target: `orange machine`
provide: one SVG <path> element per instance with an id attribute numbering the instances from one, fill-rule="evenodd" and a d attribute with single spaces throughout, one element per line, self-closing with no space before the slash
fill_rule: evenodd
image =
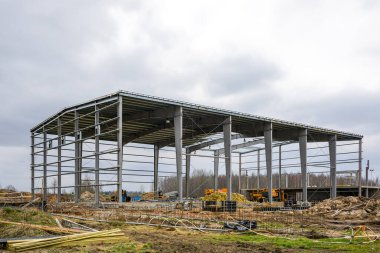
<path id="1" fill-rule="evenodd" d="M 214 193 L 216 191 L 213 189 L 205 189 L 205 196 L 208 195 L 210 195 Z M 221 188 L 223 189 L 218 189 L 217 192 L 222 193 L 227 193 L 227 188 Z"/>
<path id="2" fill-rule="evenodd" d="M 253 201 L 261 202 L 265 202 L 268 201 L 268 189 L 266 188 L 261 188 L 263 189 L 252 190 L 250 194 L 250 199 Z M 274 188 L 273 190 L 272 188 L 272 200 L 274 201 L 283 202 L 287 200 L 287 197 L 283 190 L 278 189 Z"/>

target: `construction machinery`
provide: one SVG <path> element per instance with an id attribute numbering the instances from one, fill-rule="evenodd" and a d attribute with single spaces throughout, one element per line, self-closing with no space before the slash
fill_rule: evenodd
<path id="1" fill-rule="evenodd" d="M 221 189 L 217 189 L 216 191 L 213 189 L 205 189 L 205 196 L 210 195 L 216 192 L 220 193 L 224 193 L 227 194 L 227 188 L 223 188 Z"/>
<path id="2" fill-rule="evenodd" d="M 268 199 L 269 193 L 267 188 L 262 188 L 260 189 L 254 189 L 249 191 L 247 196 L 248 200 L 263 203 L 263 202 L 267 202 L 270 200 Z M 288 198 L 287 194 L 285 194 L 283 190 L 275 188 L 273 189 L 272 190 L 272 201 L 279 202 L 287 202 Z"/>
<path id="3" fill-rule="evenodd" d="M 131 200 L 131 196 L 130 198 L 127 194 L 127 191 L 126 190 L 122 190 L 122 202 L 130 202 Z M 111 201 L 113 202 L 117 202 L 118 200 L 118 195 L 116 190 L 111 196 Z"/>

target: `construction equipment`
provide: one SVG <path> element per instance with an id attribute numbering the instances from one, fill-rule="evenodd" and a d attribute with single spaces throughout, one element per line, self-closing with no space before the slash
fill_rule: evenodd
<path id="1" fill-rule="evenodd" d="M 268 202 L 269 201 L 268 198 L 269 193 L 267 188 L 261 188 L 263 189 L 258 189 L 250 190 L 249 193 L 248 200 L 249 200 L 262 203 L 264 202 Z M 282 202 L 286 202 L 288 198 L 287 194 L 285 194 L 283 190 L 275 188 L 273 189 L 272 190 L 272 201 Z"/>
<path id="2" fill-rule="evenodd" d="M 205 189 L 205 196 L 213 194 L 214 192 L 223 193 L 227 194 L 227 188 L 223 188 L 221 189 L 217 189 L 216 191 L 213 189 Z"/>
<path id="3" fill-rule="evenodd" d="M 130 202 L 131 200 L 131 196 L 130 198 L 127 194 L 127 191 L 126 190 L 122 190 L 122 202 Z M 113 202 L 117 202 L 118 200 L 118 194 L 116 190 L 115 193 L 114 191 L 111 197 L 111 201 Z"/>

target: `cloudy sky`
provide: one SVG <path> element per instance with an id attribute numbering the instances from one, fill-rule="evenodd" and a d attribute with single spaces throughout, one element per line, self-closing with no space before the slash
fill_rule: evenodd
<path id="1" fill-rule="evenodd" d="M 380 1 L 373 0 L 349 1 L 204 1 L 34 1 L 0 0 L 0 96 L 1 100 L 0 119 L 0 185 L 14 184 L 18 189 L 29 190 L 29 146 L 30 142 L 29 129 L 50 115 L 69 105 L 119 90 L 125 90 L 177 99 L 255 114 L 300 122 L 364 134 L 364 159 L 370 159 L 374 168 L 380 171 L 380 132 Z"/>

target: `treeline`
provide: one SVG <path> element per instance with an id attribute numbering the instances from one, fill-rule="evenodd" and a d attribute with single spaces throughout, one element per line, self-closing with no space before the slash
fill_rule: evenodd
<path id="1" fill-rule="evenodd" d="M 189 197 L 199 197 L 204 195 L 204 190 L 210 188 L 214 188 L 214 177 L 212 172 L 201 170 L 194 170 L 189 181 Z M 287 187 L 290 188 L 296 188 L 301 187 L 301 174 L 282 174 L 281 181 L 281 188 Z M 318 187 L 330 187 L 330 176 L 323 174 L 310 174 L 308 176 L 309 186 Z M 177 181 L 176 176 L 161 178 L 159 182 L 159 189 L 164 192 L 177 191 Z M 241 189 L 247 189 L 257 188 L 257 175 L 247 175 L 249 176 L 242 175 L 241 180 Z M 354 174 L 352 177 L 337 175 L 337 185 L 357 185 Z M 233 192 L 238 192 L 238 184 L 239 178 L 237 174 L 232 174 L 232 188 Z M 222 188 L 226 187 L 226 175 L 222 175 L 218 177 L 218 188 Z M 278 188 L 280 179 L 278 173 L 274 173 L 272 176 L 273 187 Z M 267 179 L 266 175 L 260 175 L 259 182 L 260 189 L 267 186 Z M 369 181 L 369 185 L 379 185 L 379 178 Z M 184 192 L 185 194 L 185 179 L 183 179 L 183 184 Z M 364 185 L 366 181 L 362 180 L 362 185 Z"/>

